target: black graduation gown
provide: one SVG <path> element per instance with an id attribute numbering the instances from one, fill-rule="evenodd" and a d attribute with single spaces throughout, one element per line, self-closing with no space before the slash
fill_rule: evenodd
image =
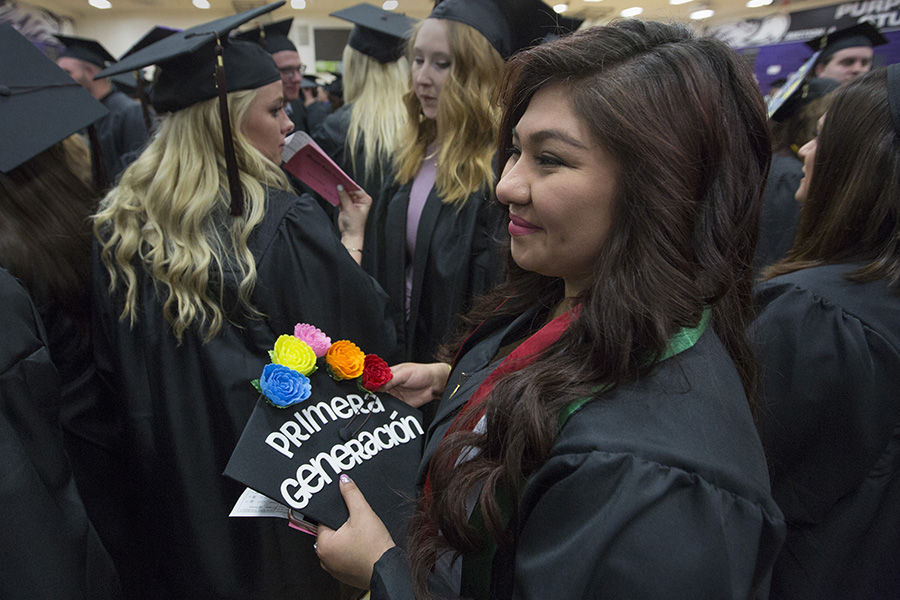
<path id="1" fill-rule="evenodd" d="M 119 598 L 121 594 L 117 576 L 110 559 L 88 519 L 77 491 L 63 447 L 58 415 L 61 389 L 57 371 L 50 359 L 39 318 L 25 290 L 4 270 L 0 269 L 0 330 L 4 331 L 0 345 L 0 456 L 0 569 L 0 598 L 26 598 L 30 600 L 99 599 Z"/>
<path id="2" fill-rule="evenodd" d="M 721 343 L 710 327 L 693 347 L 663 362 L 643 380 L 623 385 L 587 404 L 569 418 L 555 442 L 549 460 L 527 479 L 520 505 L 519 541 L 513 555 L 498 555 L 493 563 L 491 598 L 626 598 L 630 599 L 767 598 L 770 571 L 785 534 L 781 514 L 770 495 L 765 459 L 737 371 Z M 488 322 L 467 342 L 464 354 L 455 366 L 428 435 L 420 473 L 423 478 L 431 455 L 465 403 L 497 364 L 490 363 L 500 347 L 531 332 L 536 310 L 511 322 Z M 412 600 L 405 554 L 394 548 L 377 561 L 372 581 L 372 600 Z M 434 580 L 435 589 L 448 589 Z"/>
<path id="3" fill-rule="evenodd" d="M 795 238 L 801 205 L 794 197 L 803 177 L 802 162 L 792 155 L 775 154 L 772 161 L 764 192 L 760 216 L 760 235 L 754 258 L 754 270 L 757 275 L 766 267 L 784 258 L 791 247 Z"/>
<path id="4" fill-rule="evenodd" d="M 295 323 L 306 322 L 319 327 L 334 340 L 349 339 L 365 351 L 389 357 L 396 343 L 394 327 L 386 315 L 386 297 L 374 281 L 361 270 L 340 242 L 327 218 L 312 199 L 270 189 L 266 216 L 248 241 L 257 265 L 258 281 L 251 300 L 265 317 L 255 319 L 231 310 L 230 322 L 206 345 L 192 328 L 178 345 L 162 315 L 161 300 L 150 277 L 139 269 L 138 318 L 133 327 L 119 319 L 123 300 L 107 296 L 108 277 L 95 252 L 95 348 L 97 368 L 109 384 L 124 419 L 127 456 L 135 495 L 131 509 L 146 580 L 134 595 L 165 598 L 267 599 L 335 597 L 339 584 L 320 568 L 309 537 L 289 528 L 285 520 L 266 518 L 228 518 L 228 514 L 244 487 L 221 475 L 259 395 L 249 383 L 260 375 L 277 336 L 292 333 Z M 230 280 L 225 302 L 234 306 L 234 285 Z"/>
<path id="5" fill-rule="evenodd" d="M 896 599 L 900 593 L 900 295 L 891 292 L 883 281 L 860 284 L 847 281 L 843 276 L 863 265 L 846 264 L 812 268 L 780 276 L 759 285 L 755 294 L 761 308 L 752 330 L 763 372 L 762 401 L 758 415 L 760 433 L 771 463 L 772 491 L 788 522 L 788 539 L 773 572 L 772 599 Z"/>
<path id="6" fill-rule="evenodd" d="M 461 208 L 443 203 L 435 187 L 430 191 L 419 222 L 415 256 L 411 258 L 413 265 L 413 283 L 409 321 L 405 317 L 406 269 L 408 262 L 406 247 L 407 210 L 412 183 L 399 187 L 389 200 L 379 202 L 374 217 L 374 236 L 368 236 L 362 265 L 372 271 L 389 295 L 391 312 L 408 360 L 419 362 L 431 362 L 439 345 L 447 341 L 453 330 L 457 316 L 470 308 L 473 298 L 500 280 L 502 268 L 502 256 L 499 250 L 504 214 L 497 204 L 490 203 L 485 189 L 472 194 Z"/>
<path id="7" fill-rule="evenodd" d="M 96 123 L 97 134 L 103 161 L 110 182 L 114 182 L 129 163 L 138 157 L 148 141 L 149 136 L 144 119 L 141 105 L 123 93 L 114 89 L 100 101 L 110 112 Z"/>

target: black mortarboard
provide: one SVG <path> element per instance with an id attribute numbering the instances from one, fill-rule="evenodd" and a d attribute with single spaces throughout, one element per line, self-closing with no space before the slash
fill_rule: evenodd
<path id="1" fill-rule="evenodd" d="M 176 111 L 213 98 L 217 97 L 215 70 L 216 64 L 216 40 L 218 36 L 223 47 L 227 92 L 257 88 L 280 79 L 280 74 L 271 57 L 259 45 L 227 38 L 227 34 L 233 29 L 284 4 L 279 2 L 200 25 L 175 33 L 136 52 L 101 72 L 97 77 L 102 77 L 135 70 L 155 64 L 161 69 L 151 92 L 151 101 L 156 109 L 163 112 Z"/>
<path id="2" fill-rule="evenodd" d="M 314 75 L 304 74 L 302 77 L 300 85 L 301 89 L 311 89 L 319 87 L 321 85 Z"/>
<path id="3" fill-rule="evenodd" d="M 404 539 L 408 520 L 414 506 L 416 475 L 423 447 L 424 433 L 420 412 L 387 393 L 372 394 L 361 391 L 350 381 L 333 381 L 324 367 L 309 375 L 313 395 L 302 403 L 278 409 L 260 397 L 225 468 L 224 474 L 260 493 L 303 514 L 305 519 L 337 530 L 347 519 L 348 512 L 339 490 L 339 476 L 344 472 L 354 481 L 395 539 Z"/>
<path id="4" fill-rule="evenodd" d="M 120 57 L 119 61 L 139 51 L 180 31 L 181 30 L 163 27 L 159 26 L 155 26 L 149 31 Z"/>
<path id="5" fill-rule="evenodd" d="M 840 50 L 853 47 L 872 47 L 886 44 L 887 40 L 878 30 L 875 26 L 868 22 L 863 22 L 847 28 L 835 31 L 826 35 L 815 38 L 805 43 L 815 51 L 822 51 L 818 63 L 826 62 L 831 55 Z"/>
<path id="6" fill-rule="evenodd" d="M 228 33 L 240 25 L 282 6 L 286 2 L 281 1 L 193 27 L 171 35 L 140 50 L 99 73 L 98 78 L 136 70 L 154 64 L 161 68 L 150 93 L 150 101 L 159 112 L 174 112 L 218 96 L 223 129 L 223 138 L 231 198 L 231 214 L 237 216 L 243 213 L 243 195 L 240 184 L 227 105 L 227 92 L 256 89 L 281 79 L 280 73 L 270 54 L 257 44 L 228 38 Z"/>
<path id="7" fill-rule="evenodd" d="M 234 37 L 241 40 L 259 43 L 271 54 L 281 51 L 296 51 L 296 47 L 288 36 L 292 23 L 294 17 L 248 30 L 235 35 Z"/>
<path id="8" fill-rule="evenodd" d="M 102 69 L 107 66 L 107 63 L 115 63 L 115 58 L 98 42 L 91 39 L 55 34 L 55 36 L 65 48 L 60 54 L 58 58 L 69 57 L 79 59 L 97 66 Z"/>
<path id="9" fill-rule="evenodd" d="M 356 24 L 348 38 L 348 46 L 383 63 L 397 61 L 405 52 L 403 41 L 409 38 L 413 27 L 417 21 L 402 14 L 390 12 L 368 4 L 363 3 L 329 14 L 333 16 Z"/>
<path id="10" fill-rule="evenodd" d="M 540 0 L 442 0 L 432 11 L 428 18 L 455 20 L 473 27 L 485 37 L 505 60 L 520 50 L 540 43 L 546 38 L 553 37 L 576 30 L 582 24 L 581 20 L 559 16 L 552 8 Z"/>
<path id="11" fill-rule="evenodd" d="M 83 129 L 108 113 L 105 107 L 10 25 L 0 23 L 0 56 L 16 58 L 12 60 L 0 60 L 0 141 L 0 172 L 8 172 L 65 138 Z"/>
<path id="12" fill-rule="evenodd" d="M 818 78 L 808 78 L 799 85 L 794 87 L 790 93 L 771 115 L 772 119 L 777 122 L 783 122 L 794 116 L 803 107 L 840 87 L 840 83 L 832 79 Z"/>

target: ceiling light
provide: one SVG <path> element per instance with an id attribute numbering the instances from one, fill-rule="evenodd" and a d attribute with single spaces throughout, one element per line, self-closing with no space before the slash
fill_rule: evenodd
<path id="1" fill-rule="evenodd" d="M 568 9 L 568 5 L 566 4 L 557 4 L 553 6 L 553 10 L 557 13 L 563 13 L 567 11 Z"/>
<path id="2" fill-rule="evenodd" d="M 689 15 L 690 19 L 695 20 L 700 20 L 708 18 L 714 15 L 714 11 L 711 9 L 705 8 L 707 9 L 701 9 L 693 12 Z"/>
<path id="3" fill-rule="evenodd" d="M 678 5 L 683 4 L 685 3 L 693 1 L 691 0 L 669 0 L 669 4 L 672 5 Z"/>
<path id="4" fill-rule="evenodd" d="M 385 0 L 385 1 L 381 7 L 385 10 L 391 11 L 397 8 L 399 4 L 400 3 L 396 0 Z"/>
<path id="5" fill-rule="evenodd" d="M 601 0 L 582 0 L 585 2 L 599 2 L 603 0 Z"/>
<path id="6" fill-rule="evenodd" d="M 208 0 L 192 0 L 192 4 L 196 7 L 200 9 L 208 9 L 210 8 L 210 4 Z"/>
<path id="7" fill-rule="evenodd" d="M 294 9 L 298 10 L 302 10 L 306 8 L 306 0 L 291 0 L 291 7 Z"/>
<path id="8" fill-rule="evenodd" d="M 108 9 L 113 8 L 109 0 L 88 0 L 90 5 L 96 8 L 101 9 Z"/>
<path id="9" fill-rule="evenodd" d="M 633 8 L 628 8 L 621 11 L 620 15 L 623 17 L 633 17 L 638 15 L 643 12 L 643 8 L 639 7 L 631 7 Z"/>
<path id="10" fill-rule="evenodd" d="M 772 4 L 773 0 L 748 0 L 746 3 L 746 7 L 751 8 L 761 7 L 766 6 Z"/>

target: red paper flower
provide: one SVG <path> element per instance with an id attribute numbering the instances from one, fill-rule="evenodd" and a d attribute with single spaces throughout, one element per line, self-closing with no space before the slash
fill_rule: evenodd
<path id="1" fill-rule="evenodd" d="M 365 356 L 363 373 L 361 377 L 360 386 L 365 390 L 371 392 L 375 392 L 392 379 L 393 375 L 387 363 L 375 354 L 369 354 Z"/>

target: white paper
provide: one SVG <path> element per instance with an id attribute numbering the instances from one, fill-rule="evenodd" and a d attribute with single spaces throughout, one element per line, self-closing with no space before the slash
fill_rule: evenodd
<path id="1" fill-rule="evenodd" d="M 288 519 L 289 507 L 268 498 L 247 487 L 235 504 L 229 516 L 232 517 L 277 517 Z"/>

